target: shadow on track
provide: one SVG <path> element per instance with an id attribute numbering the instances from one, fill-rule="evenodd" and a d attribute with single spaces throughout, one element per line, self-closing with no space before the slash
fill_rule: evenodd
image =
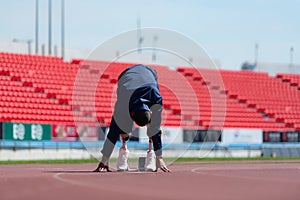
<path id="1" fill-rule="evenodd" d="M 43 171 L 43 173 L 96 173 L 91 170 L 49 170 L 47 171 Z"/>
<path id="2" fill-rule="evenodd" d="M 72 174 L 72 173 L 74 174 L 79 173 L 77 174 L 90 173 L 98 174 L 105 173 L 123 173 L 138 172 L 142 172 L 138 170 L 133 169 L 135 170 L 123 171 L 118 171 L 114 169 L 115 170 L 113 170 L 109 172 L 105 171 L 99 172 L 93 172 L 93 170 L 47 170 L 42 172 L 45 173 L 68 173 Z M 141 171 L 145 173 L 151 173 L 149 172 L 145 171 Z"/>

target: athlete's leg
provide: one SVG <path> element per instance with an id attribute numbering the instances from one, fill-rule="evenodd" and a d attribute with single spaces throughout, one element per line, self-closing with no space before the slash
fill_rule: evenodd
<path id="1" fill-rule="evenodd" d="M 128 169 L 128 163 L 129 151 L 127 147 L 126 143 L 129 138 L 129 135 L 127 134 L 121 134 L 122 147 L 119 150 L 119 154 L 116 166 L 117 166 L 117 170 L 122 171 L 127 171 Z"/>
<path id="2" fill-rule="evenodd" d="M 119 134 L 121 135 L 122 147 L 120 148 L 127 149 L 127 145 L 126 142 L 127 142 L 129 138 L 129 134 L 125 133 L 127 134 Z"/>
<path id="3" fill-rule="evenodd" d="M 153 147 L 153 142 L 151 137 L 149 137 L 149 141 L 148 152 L 151 151 L 152 151 Z"/>
<path id="4" fill-rule="evenodd" d="M 149 144 L 146 158 L 145 162 L 145 166 L 144 167 L 146 171 L 156 171 L 155 155 L 154 151 L 152 150 L 153 148 L 153 144 L 152 139 L 153 138 L 149 137 Z"/>

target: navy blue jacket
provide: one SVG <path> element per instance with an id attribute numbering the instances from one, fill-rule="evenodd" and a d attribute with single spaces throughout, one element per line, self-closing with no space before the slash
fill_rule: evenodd
<path id="1" fill-rule="evenodd" d="M 133 128 L 133 121 L 130 115 L 131 111 L 143 110 L 147 110 L 152 112 L 151 121 L 147 129 L 147 135 L 152 138 L 155 153 L 159 156 L 162 154 L 161 131 L 160 127 L 161 123 L 162 101 L 162 97 L 159 90 L 157 80 L 157 75 L 156 71 L 148 66 L 142 65 L 135 65 L 123 71 L 120 75 L 118 79 L 117 100 L 115 106 L 113 115 L 110 126 L 110 130 L 107 137 L 103 147 L 102 152 L 106 157 L 110 157 L 113 150 L 114 146 L 118 139 L 120 134 L 131 133 Z"/>

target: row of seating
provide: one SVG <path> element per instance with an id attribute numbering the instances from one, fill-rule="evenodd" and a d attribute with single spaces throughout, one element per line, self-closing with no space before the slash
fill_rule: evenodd
<path id="1" fill-rule="evenodd" d="M 296 74 L 285 74 L 279 73 L 275 76 L 283 82 L 285 82 L 289 84 L 297 89 L 300 90 L 300 75 Z"/>
<path id="2" fill-rule="evenodd" d="M 175 71 L 165 66 L 154 65 L 159 77 L 159 86 L 164 99 L 163 126 L 179 126 L 189 129 L 195 128 L 200 129 L 245 128 L 260 128 L 264 130 L 271 130 L 300 129 L 300 123 L 298 119 L 300 112 L 300 91 L 286 84 L 278 77 L 271 77 L 267 74 L 262 72 L 205 69 L 186 67 L 178 67 Z M 65 62 L 59 58 L 44 56 L 16 54 L 0 52 L 0 94 L 1 98 L 0 121 L 33 122 L 37 123 L 70 124 L 78 123 L 93 124 L 98 120 L 104 127 L 109 125 L 116 96 L 116 85 L 119 74 L 128 67 L 135 63 L 125 63 L 74 59 L 70 62 Z"/>
<path id="3" fill-rule="evenodd" d="M 262 121 L 271 120 L 274 122 L 274 129 L 290 128 L 299 129 L 300 125 L 295 119 L 297 119 L 300 113 L 299 108 L 300 92 L 289 85 L 284 84 L 276 78 L 270 76 L 266 73 L 259 72 L 245 71 L 215 70 L 199 69 L 191 68 L 187 69 L 183 67 L 177 69 L 186 76 L 189 77 L 192 82 L 199 82 L 198 87 L 201 85 L 205 85 L 213 89 L 219 90 L 227 95 L 228 101 L 233 101 L 238 102 L 238 104 L 246 106 L 247 112 L 251 111 L 256 113 L 261 116 Z"/>

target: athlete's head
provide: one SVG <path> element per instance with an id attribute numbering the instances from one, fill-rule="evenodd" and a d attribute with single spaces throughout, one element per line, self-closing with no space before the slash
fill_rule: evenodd
<path id="1" fill-rule="evenodd" d="M 145 110 L 137 110 L 139 111 L 135 111 L 131 113 L 131 116 L 132 118 L 138 126 L 144 126 L 150 123 L 151 121 L 151 111 Z"/>

